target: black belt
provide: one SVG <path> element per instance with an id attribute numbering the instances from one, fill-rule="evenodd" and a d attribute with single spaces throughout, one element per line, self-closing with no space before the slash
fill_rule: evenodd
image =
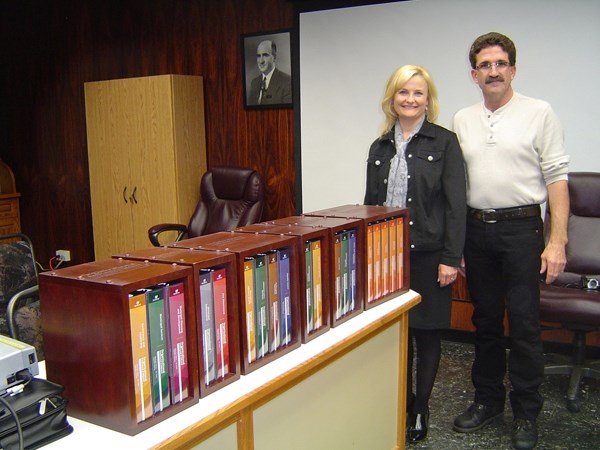
<path id="1" fill-rule="evenodd" d="M 483 209 L 481 210 L 468 207 L 468 215 L 473 218 L 481 221 L 485 223 L 493 223 L 500 221 L 524 218 L 537 216 L 541 216 L 541 210 L 540 205 L 530 205 L 526 206 L 497 209 Z"/>

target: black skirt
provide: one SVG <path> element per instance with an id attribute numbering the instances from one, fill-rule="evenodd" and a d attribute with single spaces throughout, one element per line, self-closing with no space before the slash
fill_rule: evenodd
<path id="1" fill-rule="evenodd" d="M 441 288 L 437 280 L 438 274 L 438 269 L 441 252 L 437 251 L 434 252 L 411 252 L 410 257 L 410 288 L 421 295 L 421 302 L 409 311 L 409 327 L 420 329 L 444 329 L 449 327 L 451 314 L 451 304 L 452 284 L 443 288 Z"/>

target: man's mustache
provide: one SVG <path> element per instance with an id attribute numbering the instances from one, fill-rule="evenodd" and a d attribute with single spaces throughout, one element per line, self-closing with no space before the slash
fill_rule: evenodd
<path id="1" fill-rule="evenodd" d="M 490 84 L 494 82 L 504 82 L 504 78 L 501 76 L 498 76 L 494 77 L 490 77 L 486 78 L 485 82 L 486 84 Z"/>

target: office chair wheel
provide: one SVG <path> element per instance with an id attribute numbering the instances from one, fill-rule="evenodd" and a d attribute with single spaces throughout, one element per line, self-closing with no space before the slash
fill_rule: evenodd
<path id="1" fill-rule="evenodd" d="M 567 399 L 567 409 L 572 413 L 577 413 L 579 412 L 581 408 L 580 401 L 577 399 Z"/>

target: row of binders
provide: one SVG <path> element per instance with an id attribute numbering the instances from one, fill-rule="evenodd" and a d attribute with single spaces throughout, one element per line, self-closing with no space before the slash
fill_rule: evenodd
<path id="1" fill-rule="evenodd" d="M 404 224 L 404 217 L 393 217 L 388 219 L 370 223 L 367 227 L 367 297 L 367 303 L 373 302 L 391 293 L 404 288 L 404 250 L 403 246 Z"/>
<path id="2" fill-rule="evenodd" d="M 132 345 L 132 365 L 135 390 L 136 414 L 138 423 L 165 409 L 172 404 L 183 401 L 189 394 L 188 356 L 186 342 L 185 307 L 185 296 L 182 282 L 163 284 L 135 291 L 129 294 L 129 311 Z"/>
<path id="3" fill-rule="evenodd" d="M 203 378 L 206 386 L 218 379 L 224 378 L 229 372 L 229 340 L 227 300 L 227 272 L 225 267 L 202 269 L 199 276 L 200 318 L 200 323 L 203 340 Z"/>
<path id="4" fill-rule="evenodd" d="M 136 411 L 138 423 L 187 397 L 189 380 L 185 331 L 185 302 L 182 282 L 172 282 L 132 292 L 129 299 L 132 344 L 133 370 L 136 394 Z M 298 322 L 293 317 L 289 248 L 280 248 L 243 257 L 243 279 L 241 320 L 244 325 L 240 339 L 245 340 L 245 354 L 241 356 L 250 364 L 292 343 L 297 330 L 292 329 Z M 201 269 L 198 278 L 198 325 L 202 338 L 202 381 L 206 387 L 230 374 L 229 341 L 232 335 L 229 331 L 227 277 L 237 275 L 229 272 L 227 267 L 216 266 Z M 366 302 L 372 303 L 404 287 L 403 243 L 404 225 L 403 217 L 392 217 L 368 223 L 365 236 L 367 293 Z M 361 282 L 358 278 L 358 258 L 365 257 L 357 247 L 357 228 L 351 228 L 334 234 L 331 262 L 333 266 L 333 297 L 330 304 L 332 317 L 337 320 L 356 310 Z M 299 299 L 306 318 L 304 331 L 307 335 L 329 323 L 323 303 L 325 274 L 323 241 L 317 238 L 304 241 L 304 275 L 303 298 Z"/>
<path id="5" fill-rule="evenodd" d="M 357 261 L 356 238 L 356 229 L 340 232 L 335 235 L 334 245 L 335 301 L 335 318 L 338 319 L 352 311 L 356 308 L 357 292 L 357 281 L 356 277 Z"/>
<path id="6" fill-rule="evenodd" d="M 244 303 L 245 307 L 243 312 L 246 326 L 246 334 L 247 352 L 244 356 L 249 364 L 290 343 L 292 339 L 292 312 L 291 303 L 290 256 L 288 247 L 267 252 L 246 257 L 243 264 L 244 282 Z"/>

